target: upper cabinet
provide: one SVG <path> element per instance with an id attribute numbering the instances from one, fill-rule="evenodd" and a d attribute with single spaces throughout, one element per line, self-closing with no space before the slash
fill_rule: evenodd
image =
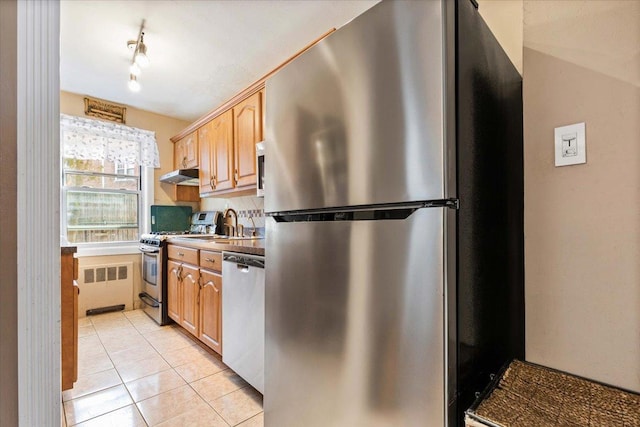
<path id="1" fill-rule="evenodd" d="M 193 132 L 174 143 L 174 169 L 185 169 L 198 168 L 199 164 L 198 159 L 198 132 Z"/>
<path id="2" fill-rule="evenodd" d="M 234 181 L 235 187 L 241 187 L 256 184 L 256 143 L 262 141 L 262 104 L 263 90 L 251 96 L 238 104 L 233 108 L 234 126 Z"/>
<path id="3" fill-rule="evenodd" d="M 254 187 L 256 183 L 256 143 L 262 140 L 263 114 L 264 116 L 263 101 L 264 91 L 261 90 L 238 103 L 199 128 L 197 132 L 200 146 L 200 196 L 213 196 L 217 194 L 224 194 L 229 196 L 236 192 L 254 191 Z"/>
<path id="4" fill-rule="evenodd" d="M 228 197 L 255 193 L 257 177 L 256 152 L 255 144 L 263 140 L 265 121 L 265 82 L 271 76 L 335 30 L 332 28 L 280 65 L 218 107 L 192 123 L 179 134 L 171 138 L 174 143 L 174 169 L 199 168 L 199 186 L 190 188 L 199 190 L 199 197 L 223 196 Z M 190 201 L 195 194 L 181 190 L 174 200 Z"/>
<path id="5" fill-rule="evenodd" d="M 198 129 L 200 148 L 201 167 L 199 176 L 200 180 L 200 195 L 233 189 L 233 118 L 232 111 L 229 110 L 216 117 Z"/>

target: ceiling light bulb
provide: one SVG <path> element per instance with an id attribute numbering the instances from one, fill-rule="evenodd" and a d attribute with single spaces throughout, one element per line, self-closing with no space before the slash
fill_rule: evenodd
<path id="1" fill-rule="evenodd" d="M 137 63 L 133 62 L 130 67 L 130 73 L 135 76 L 139 76 L 141 73 L 141 69 L 139 65 Z"/>
<path id="2" fill-rule="evenodd" d="M 130 79 L 128 83 L 128 88 L 133 92 L 139 92 L 141 88 L 141 87 L 138 81 L 137 82 L 137 78 L 135 75 L 131 74 L 130 77 Z"/>
<path id="3" fill-rule="evenodd" d="M 134 61 L 137 65 L 141 67 L 145 67 L 149 65 L 149 60 L 146 54 L 146 46 L 142 41 L 139 45 L 138 50 L 135 55 L 135 61 Z"/>

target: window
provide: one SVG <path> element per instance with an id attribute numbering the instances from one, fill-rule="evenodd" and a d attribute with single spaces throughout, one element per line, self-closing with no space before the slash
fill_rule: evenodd
<path id="1" fill-rule="evenodd" d="M 97 244 L 107 242 L 136 242 L 146 223 L 144 214 L 153 198 L 152 167 L 159 167 L 158 150 L 153 132 L 97 120 L 61 115 L 62 176 L 61 225 L 62 231 L 69 242 L 75 244 Z"/>
<path id="2" fill-rule="evenodd" d="M 128 164 L 116 161 L 115 164 L 115 173 L 118 175 L 134 175 L 136 174 L 135 170 L 137 165 L 133 164 Z M 116 178 L 116 180 L 117 180 L 121 178 Z"/>
<path id="3" fill-rule="evenodd" d="M 140 221 L 139 214 L 142 203 L 142 178 L 139 167 L 127 167 L 121 163 L 105 160 L 83 160 L 63 157 L 63 211 L 66 222 L 66 237 L 70 243 L 105 242 L 121 242 L 138 240 L 140 232 Z"/>

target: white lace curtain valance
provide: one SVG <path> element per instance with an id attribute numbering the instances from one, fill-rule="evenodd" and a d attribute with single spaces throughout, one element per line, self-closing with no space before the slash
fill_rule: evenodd
<path id="1" fill-rule="evenodd" d="M 78 159 L 110 160 L 121 164 L 146 166 L 156 168 L 160 167 L 159 153 L 154 132 L 112 123 L 61 114 L 61 141 L 63 157 Z"/>

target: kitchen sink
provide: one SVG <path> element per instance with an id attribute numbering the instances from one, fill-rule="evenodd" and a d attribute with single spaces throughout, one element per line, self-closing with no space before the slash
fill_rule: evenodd
<path id="1" fill-rule="evenodd" d="M 260 240 L 265 238 L 262 236 L 253 236 L 255 237 L 247 236 L 229 236 L 224 238 L 224 239 L 229 240 Z"/>

